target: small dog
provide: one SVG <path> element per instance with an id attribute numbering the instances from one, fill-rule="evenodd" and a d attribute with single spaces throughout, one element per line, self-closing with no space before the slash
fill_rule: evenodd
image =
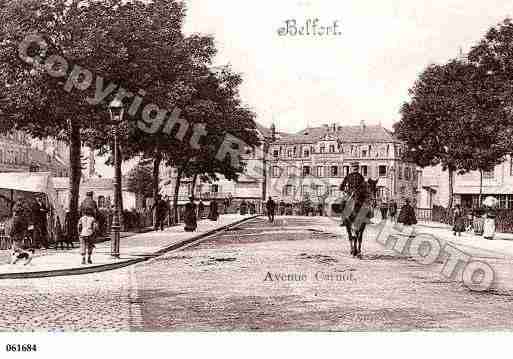
<path id="1" fill-rule="evenodd" d="M 32 261 L 34 253 L 35 253 L 34 249 L 28 250 L 16 249 L 12 249 L 11 252 L 11 260 L 10 264 L 15 264 L 20 260 L 25 259 L 25 261 L 24 265 L 27 265 Z"/>

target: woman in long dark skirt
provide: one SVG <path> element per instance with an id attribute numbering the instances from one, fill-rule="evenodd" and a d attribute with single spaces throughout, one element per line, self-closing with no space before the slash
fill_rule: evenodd
<path id="1" fill-rule="evenodd" d="M 409 228 L 405 231 L 410 233 L 409 235 L 410 237 L 414 237 L 414 230 L 413 225 L 417 224 L 417 222 L 415 213 L 415 209 L 410 205 L 410 200 L 406 198 L 406 204 L 401 208 L 397 221 L 398 223 L 402 223 Z"/>
<path id="2" fill-rule="evenodd" d="M 197 227 L 196 205 L 194 204 L 193 199 L 191 196 L 190 201 L 190 202 L 185 205 L 184 219 L 185 225 L 184 229 L 188 232 L 196 231 Z"/>
<path id="3" fill-rule="evenodd" d="M 213 221 L 217 221 L 219 216 L 218 207 L 217 201 L 215 199 L 210 202 L 210 209 L 208 218 Z"/>
<path id="4" fill-rule="evenodd" d="M 457 204 L 453 215 L 453 224 L 454 222 L 453 230 L 455 237 L 456 235 L 461 236 L 461 232 L 465 231 L 464 216 L 464 214 L 459 204 Z"/>

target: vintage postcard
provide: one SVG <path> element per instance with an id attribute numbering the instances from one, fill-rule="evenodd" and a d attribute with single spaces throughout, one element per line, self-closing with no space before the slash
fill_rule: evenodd
<path id="1" fill-rule="evenodd" d="M 1 351 L 7 355 L 22 353 L 54 357 L 55 340 L 92 333 L 86 340 L 95 354 L 105 333 L 114 341 L 122 338 L 126 352 L 143 348 L 144 338 L 127 339 L 126 333 L 150 333 L 164 343 L 172 333 L 272 333 L 270 341 L 292 331 L 301 338 L 305 334 L 365 332 L 365 336 L 394 332 L 470 332 L 511 331 L 513 327 L 513 4 L 509 1 L 414 0 L 357 1 L 299 0 L 261 1 L 238 0 L 0 0 L 0 311 Z M 39 334 L 29 340 L 13 332 Z"/>

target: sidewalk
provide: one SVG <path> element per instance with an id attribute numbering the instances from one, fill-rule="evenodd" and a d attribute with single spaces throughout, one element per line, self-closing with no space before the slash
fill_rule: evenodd
<path id="1" fill-rule="evenodd" d="M 428 233 L 453 244 L 492 252 L 502 255 L 511 256 L 513 257 L 513 234 L 509 233 L 496 233 L 493 240 L 486 240 L 484 237 L 475 235 L 474 232 L 462 232 L 461 237 L 453 235 L 452 226 L 438 223 L 425 222 L 419 222 L 416 226 L 416 233 Z"/>
<path id="2" fill-rule="evenodd" d="M 496 233 L 494 240 L 486 240 L 484 237 L 475 235 L 473 232 L 466 232 L 462 233 L 461 237 L 454 236 L 452 230 L 452 226 L 434 222 L 419 222 L 415 227 L 415 233 L 420 234 L 430 234 L 443 241 L 449 243 L 464 251 L 466 246 L 467 249 L 474 249 L 491 253 L 503 257 L 513 257 L 513 234 L 507 233 Z M 313 227 L 315 230 L 328 232 L 338 235 L 346 235 L 344 227 L 340 227 L 340 218 L 324 217 L 329 218 L 330 222 L 326 222 Z M 400 235 L 400 232 L 393 229 L 391 235 Z M 373 228 L 377 228 L 377 225 L 371 225 L 367 231 Z"/>
<path id="3" fill-rule="evenodd" d="M 96 244 L 93 254 L 93 264 L 81 265 L 80 248 L 45 255 L 36 253 L 31 263 L 25 266 L 23 260 L 15 265 L 4 263 L 0 264 L 0 279 L 30 278 L 65 275 L 82 274 L 120 268 L 143 261 L 154 256 L 180 247 L 218 231 L 256 217 L 249 215 L 245 216 L 237 215 L 221 215 L 217 222 L 206 220 L 198 221 L 198 228 L 196 232 L 185 232 L 182 225 L 168 228 L 163 231 L 154 231 L 138 234 L 120 239 L 120 259 L 110 257 L 111 240 Z"/>

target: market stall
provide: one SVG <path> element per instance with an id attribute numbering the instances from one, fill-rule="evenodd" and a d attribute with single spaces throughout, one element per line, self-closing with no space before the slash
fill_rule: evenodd
<path id="1" fill-rule="evenodd" d="M 47 210 L 47 227 L 48 241 L 53 244 L 56 240 L 57 230 L 64 224 L 65 214 L 64 210 L 56 201 L 56 192 L 53 185 L 52 174 L 44 172 L 33 172 L 29 173 L 0 173 L 0 190 L 1 214 L 3 218 L 0 219 L 6 221 L 12 214 L 12 209 L 15 203 L 19 202 L 30 203 L 34 203 L 37 196 L 43 199 L 43 203 Z M 0 247 L 7 247 L 6 238 L 8 233 L 4 233 Z"/>

